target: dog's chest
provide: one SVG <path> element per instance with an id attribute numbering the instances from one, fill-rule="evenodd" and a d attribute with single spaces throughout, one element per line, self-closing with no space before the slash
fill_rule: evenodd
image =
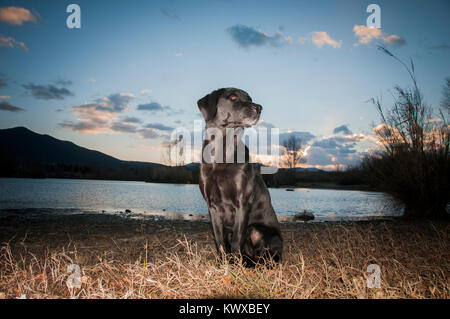
<path id="1" fill-rule="evenodd" d="M 220 209 L 224 209 L 229 210 L 230 205 L 236 208 L 240 206 L 245 198 L 248 181 L 248 177 L 244 171 L 238 167 L 233 169 L 229 164 L 223 164 L 227 166 L 207 165 L 202 165 L 201 171 L 203 182 L 203 190 L 205 198 L 209 205 L 213 205 Z"/>

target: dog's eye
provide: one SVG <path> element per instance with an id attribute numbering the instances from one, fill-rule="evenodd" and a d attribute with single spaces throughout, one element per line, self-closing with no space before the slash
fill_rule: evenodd
<path id="1" fill-rule="evenodd" d="M 233 101 L 239 100 L 237 99 L 239 98 L 235 95 L 231 95 L 229 98 Z"/>

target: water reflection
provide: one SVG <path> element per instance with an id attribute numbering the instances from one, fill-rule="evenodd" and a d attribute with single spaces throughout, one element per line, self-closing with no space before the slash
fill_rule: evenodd
<path id="1" fill-rule="evenodd" d="M 148 214 L 155 212 L 166 214 L 171 213 L 199 215 L 207 215 L 207 207 L 202 197 L 197 185 L 186 185 L 112 181 L 52 179 L 32 179 L 0 178 L 0 209 L 45 208 L 92 210 L 111 212 L 130 210 L 135 213 Z M 269 189 L 271 195 L 274 208 L 278 216 L 290 217 L 297 213 L 306 210 L 313 213 L 318 218 L 338 218 L 348 216 L 352 216 L 360 218 L 366 216 L 381 216 L 398 215 L 399 212 L 394 210 L 387 205 L 389 199 L 384 194 L 375 192 L 333 190 L 311 189 L 297 189 L 288 192 L 284 189 Z"/>

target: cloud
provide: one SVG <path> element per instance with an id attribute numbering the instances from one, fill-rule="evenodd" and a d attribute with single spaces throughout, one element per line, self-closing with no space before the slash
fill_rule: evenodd
<path id="1" fill-rule="evenodd" d="M 92 83 L 96 83 L 98 81 L 94 78 L 90 78 L 89 77 L 88 82 Z"/>
<path id="2" fill-rule="evenodd" d="M 71 110 L 76 119 L 75 121 L 65 121 L 59 124 L 60 127 L 73 130 L 85 134 L 103 134 L 126 133 L 132 133 L 140 136 L 145 139 L 153 139 L 168 136 L 167 132 L 174 129 L 161 123 L 152 123 L 142 126 L 141 118 L 129 116 L 123 117 L 123 113 L 127 111 L 130 107 L 131 102 L 135 99 L 133 95 L 129 93 L 116 93 L 106 97 L 100 98 L 88 103 L 72 106 Z M 160 106 L 145 106 L 144 109 L 157 110 L 163 110 L 172 109 L 169 107 L 161 107 L 158 103 L 152 102 Z"/>
<path id="3" fill-rule="evenodd" d="M 339 139 L 335 138 L 331 137 L 333 138 L 326 138 L 319 140 L 315 141 L 312 145 L 314 147 L 318 147 L 329 150 L 339 150 L 346 149 L 345 153 L 350 153 L 354 151 L 349 151 L 351 147 L 352 147 L 356 144 L 352 141 L 343 141 Z"/>
<path id="4" fill-rule="evenodd" d="M 11 97 L 12 96 L 5 95 L 4 96 L 0 96 L 0 99 L 10 99 Z"/>
<path id="5" fill-rule="evenodd" d="M 278 127 L 273 124 L 264 120 L 260 120 L 257 124 L 256 126 L 258 127 L 270 129 L 273 128 L 274 128 Z"/>
<path id="6" fill-rule="evenodd" d="M 354 165 L 358 163 L 362 159 L 362 155 L 354 149 L 355 144 L 342 144 L 333 139 L 325 139 L 321 141 L 317 141 L 308 149 L 307 156 L 307 163 L 311 165 L 327 166 L 340 164 L 341 165 Z"/>
<path id="7" fill-rule="evenodd" d="M 389 36 L 383 38 L 383 39 L 386 44 L 390 45 L 394 45 L 398 46 L 406 44 L 406 42 L 404 39 L 397 35 L 391 35 Z"/>
<path id="8" fill-rule="evenodd" d="M 161 136 L 157 133 L 159 132 L 155 129 L 147 128 L 143 129 L 141 129 L 137 131 L 141 137 L 145 138 L 146 139 L 153 139 L 158 138 Z"/>
<path id="9" fill-rule="evenodd" d="M 143 95 L 150 94 L 152 93 L 152 90 L 150 89 L 143 89 L 145 90 L 141 90 L 141 92 L 139 92 Z"/>
<path id="10" fill-rule="evenodd" d="M 444 44 L 435 45 L 426 47 L 433 50 L 448 50 L 450 48 L 448 44 L 442 43 Z"/>
<path id="11" fill-rule="evenodd" d="M 326 32 L 322 31 L 317 31 L 312 33 L 312 41 L 316 46 L 320 48 L 325 45 L 328 45 L 334 48 L 340 48 L 342 44 L 342 41 L 337 41 L 332 39 Z"/>
<path id="12" fill-rule="evenodd" d="M 281 144 L 289 138 L 289 137 L 294 136 L 300 139 L 303 144 L 306 143 L 315 138 L 315 136 L 309 132 L 292 131 L 292 132 L 285 133 L 281 133 L 279 136 L 280 144 Z"/>
<path id="13" fill-rule="evenodd" d="M 332 168 L 338 165 L 349 166 L 358 164 L 366 153 L 358 150 L 362 142 L 371 141 L 369 136 L 362 134 L 350 134 L 348 135 L 335 135 L 314 140 L 312 144 L 308 148 L 306 154 L 307 164 L 317 167 Z M 344 125 L 336 128 L 338 132 L 343 132 L 349 129 Z"/>
<path id="14" fill-rule="evenodd" d="M 126 118 L 122 120 L 122 122 L 129 123 L 140 123 L 142 122 L 139 118 L 135 117 L 126 117 Z"/>
<path id="15" fill-rule="evenodd" d="M 338 149 L 326 149 L 318 147 L 311 147 L 308 151 L 307 159 L 307 163 L 314 166 L 319 167 L 323 167 L 327 168 L 339 165 L 347 166 L 356 165 L 360 162 L 362 158 L 362 154 L 356 152 L 348 153 L 342 150 Z"/>
<path id="16" fill-rule="evenodd" d="M 36 22 L 37 18 L 27 9 L 19 7 L 9 6 L 11 7 L 1 7 L 0 10 L 0 22 L 6 23 L 11 25 L 20 26 L 25 22 Z"/>
<path id="17" fill-rule="evenodd" d="M 376 137 L 371 133 L 353 134 L 347 125 L 342 125 L 335 128 L 332 135 L 318 137 L 309 132 L 292 131 L 280 134 L 280 145 L 291 136 L 295 136 L 301 139 L 302 148 L 300 151 L 306 159 L 306 163 L 301 165 L 303 167 L 314 167 L 327 170 L 336 169 L 337 165 L 342 167 L 355 165 L 359 164 L 363 157 L 367 154 L 367 150 L 371 147 L 376 147 L 377 143 Z M 283 154 L 284 147 L 280 146 L 280 154 Z"/>
<path id="18" fill-rule="evenodd" d="M 13 105 L 7 101 L 0 101 L 0 111 L 4 111 L 15 112 L 23 111 L 25 110 L 21 108 Z"/>
<path id="19" fill-rule="evenodd" d="M 0 35 L 0 46 L 5 46 L 11 48 L 18 47 L 25 51 L 29 51 L 29 50 L 23 42 L 18 41 L 12 37 L 6 37 L 2 35 Z"/>
<path id="20" fill-rule="evenodd" d="M 70 80 L 64 79 L 60 79 L 54 82 L 54 83 L 58 85 L 64 86 L 65 87 L 70 86 L 74 83 Z"/>
<path id="21" fill-rule="evenodd" d="M 311 145 L 314 147 L 320 147 L 326 149 L 334 149 L 338 148 L 338 146 L 337 142 L 333 139 L 328 138 L 326 139 L 316 141 Z"/>
<path id="22" fill-rule="evenodd" d="M 181 52 L 177 53 L 174 55 L 177 57 L 183 56 L 183 53 Z"/>
<path id="23" fill-rule="evenodd" d="M 355 46 L 362 44 L 369 45 L 374 39 L 383 41 L 386 45 L 394 45 L 398 46 L 406 44 L 406 41 L 398 35 L 388 35 L 384 33 L 379 29 L 374 27 L 370 27 L 362 25 L 355 25 L 353 29 L 355 37 L 357 37 L 359 41 Z"/>
<path id="24" fill-rule="evenodd" d="M 372 27 L 368 27 L 363 25 L 355 25 L 353 29 L 355 36 L 359 39 L 359 43 L 364 44 L 368 44 L 374 39 L 381 39 L 383 36 L 381 29 L 376 28 Z"/>
<path id="25" fill-rule="evenodd" d="M 162 106 L 162 105 L 156 102 L 151 102 L 149 103 L 143 104 L 139 104 L 137 108 L 137 110 L 150 111 L 161 111 L 170 109 L 170 107 L 166 106 Z"/>
<path id="26" fill-rule="evenodd" d="M 419 42 L 419 46 L 425 49 L 438 51 L 439 50 L 448 50 L 450 47 L 447 43 L 431 44 L 429 44 L 429 39 L 425 38 L 426 39 L 421 39 Z"/>
<path id="27" fill-rule="evenodd" d="M 163 15 L 173 20 L 181 21 L 182 20 L 180 16 L 175 13 L 171 10 L 166 8 L 161 8 L 160 11 Z"/>
<path id="28" fill-rule="evenodd" d="M 62 100 L 67 97 L 75 95 L 71 91 L 64 87 L 59 88 L 55 86 L 50 84 L 46 86 L 42 85 L 37 85 L 30 83 L 22 86 L 30 91 L 33 96 L 38 99 L 47 100 Z"/>
<path id="29" fill-rule="evenodd" d="M 398 141 L 402 141 L 403 140 L 402 136 L 398 130 L 398 129 L 387 124 L 382 123 L 377 126 L 373 128 L 373 132 L 374 132 L 377 138 L 377 144 L 382 146 L 382 145 L 398 143 Z"/>
<path id="30" fill-rule="evenodd" d="M 347 125 L 342 125 L 337 127 L 333 130 L 333 134 L 343 133 L 345 135 L 349 135 L 353 134 L 351 130 L 349 129 Z"/>
<path id="31" fill-rule="evenodd" d="M 114 122 L 124 110 L 128 109 L 129 105 L 134 98 L 132 94 L 128 93 L 116 93 L 103 98 L 97 99 L 91 103 L 87 103 L 80 105 L 72 106 L 72 112 L 77 119 L 77 122 L 67 121 L 60 124 L 61 127 L 68 128 L 82 133 L 89 134 L 110 133 L 113 131 L 125 130 L 126 122 L 122 127 Z"/>
<path id="32" fill-rule="evenodd" d="M 86 134 L 94 134 L 101 133 L 97 124 L 93 122 L 85 121 L 76 122 L 76 123 L 68 121 L 59 124 L 59 126 Z"/>
<path id="33" fill-rule="evenodd" d="M 136 126 L 132 124 L 124 122 L 114 122 L 111 127 L 112 130 L 115 131 L 128 133 L 132 133 L 136 132 Z"/>
<path id="34" fill-rule="evenodd" d="M 0 88 L 2 88 L 7 87 L 8 83 L 4 80 L 0 78 Z"/>
<path id="35" fill-rule="evenodd" d="M 272 36 L 270 36 L 265 33 L 250 27 L 243 25 L 239 24 L 228 28 L 226 30 L 231 36 L 232 38 L 240 47 L 247 48 L 251 46 L 262 46 L 267 45 L 276 46 L 280 46 L 287 42 L 288 43 L 292 43 L 292 37 L 284 37 L 282 33 L 278 31 Z"/>
<path id="36" fill-rule="evenodd" d="M 174 130 L 174 128 L 169 126 L 167 126 L 161 123 L 151 123 L 144 126 L 147 128 L 151 128 L 164 131 L 170 131 Z"/>
<path id="37" fill-rule="evenodd" d="M 164 106 L 157 102 L 148 102 L 150 103 L 139 104 L 136 109 L 139 111 L 150 111 L 152 115 L 153 114 L 155 115 L 158 113 L 163 113 L 163 111 L 166 116 L 174 116 L 182 114 L 184 111 L 181 109 L 174 108 L 169 106 Z"/>
<path id="38" fill-rule="evenodd" d="M 98 105 L 97 103 L 96 109 L 99 110 L 116 113 L 117 112 L 121 112 L 126 109 L 129 105 L 129 104 L 134 98 L 133 94 L 129 93 L 115 93 L 117 94 L 112 94 L 107 97 L 102 98 L 97 100 Z"/>
<path id="39" fill-rule="evenodd" d="M 298 40 L 298 42 L 302 45 L 304 45 L 308 40 L 308 39 L 303 37 L 299 37 Z"/>
<path id="40" fill-rule="evenodd" d="M 309 148 L 308 143 L 316 137 L 309 132 L 293 131 L 282 133 L 280 133 L 278 141 L 272 140 L 271 129 L 273 128 L 277 128 L 277 126 L 267 122 L 261 122 L 257 124 L 256 130 L 260 127 L 267 128 L 267 133 L 266 142 L 260 144 L 260 141 L 258 141 L 258 154 L 251 154 L 252 158 L 261 163 L 265 165 L 273 165 L 278 162 L 273 152 L 276 151 L 280 156 L 284 154 L 286 150 L 283 143 L 293 136 L 301 140 L 301 144 L 302 148 L 299 152 L 305 154 L 305 149 Z M 245 141 L 248 146 L 247 139 Z"/>
<path id="41" fill-rule="evenodd" d="M 10 102 L 6 101 L 0 101 L 0 110 L 2 111 L 6 111 L 15 112 L 24 111 L 24 109 L 13 105 Z"/>

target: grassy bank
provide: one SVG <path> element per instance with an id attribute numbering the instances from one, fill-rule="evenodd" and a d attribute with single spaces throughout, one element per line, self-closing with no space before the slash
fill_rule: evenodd
<path id="1" fill-rule="evenodd" d="M 282 229 L 285 244 L 283 263 L 270 269 L 263 267 L 249 269 L 221 262 L 215 251 L 209 224 L 203 222 L 126 220 L 115 216 L 48 216 L 44 221 L 11 217 L 0 219 L 0 298 L 14 298 L 24 295 L 28 298 L 284 298 L 450 298 L 449 223 L 406 221 L 378 221 L 364 222 L 283 224 Z M 65 283 L 70 275 L 67 271 L 68 264 L 79 264 L 81 271 L 81 288 L 68 289 Z M 370 274 L 366 271 L 369 264 L 379 264 L 381 271 L 381 288 L 367 288 L 366 280 Z"/>

